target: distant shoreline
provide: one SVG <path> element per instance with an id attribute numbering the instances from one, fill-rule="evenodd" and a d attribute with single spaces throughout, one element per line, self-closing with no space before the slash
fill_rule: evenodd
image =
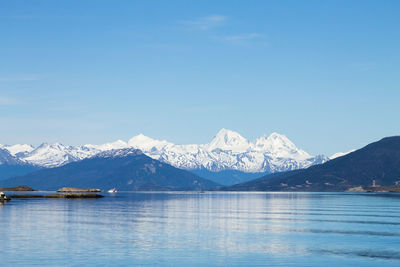
<path id="1" fill-rule="evenodd" d="M 269 191 L 249 190 L 245 190 L 241 191 L 237 190 L 203 190 L 199 191 L 193 190 L 174 190 L 170 191 L 166 190 L 148 190 L 128 191 L 131 192 L 191 192 L 195 193 L 214 192 L 288 192 L 286 193 L 295 192 L 309 192 L 322 193 L 326 192 L 333 193 L 339 193 L 343 192 L 352 193 L 379 193 L 377 192 L 386 193 L 400 193 L 400 187 L 388 186 L 356 186 L 343 191 Z M 1 191 L 8 192 L 23 192 L 46 191 L 55 191 L 59 193 L 96 193 L 105 192 L 100 189 L 88 188 L 82 188 L 64 187 L 60 189 L 56 190 L 37 190 L 25 185 L 23 186 L 18 186 L 6 188 L 0 188 L 0 193 Z"/>

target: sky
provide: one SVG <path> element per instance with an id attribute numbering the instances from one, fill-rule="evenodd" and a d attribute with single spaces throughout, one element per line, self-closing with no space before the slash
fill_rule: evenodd
<path id="1" fill-rule="evenodd" d="M 387 136 L 400 135 L 400 1 L 310 1 L 204 1 L 51 1 L 6 1 L 0 1 L 0 144 L 59 142 L 69 145 L 98 144 L 121 139 L 126 141 L 133 136 L 141 133 L 156 139 L 164 139 L 178 144 L 207 143 L 222 128 L 234 130 L 250 140 L 274 132 L 284 134 L 298 146 L 311 154 L 327 154 L 358 148 Z"/>

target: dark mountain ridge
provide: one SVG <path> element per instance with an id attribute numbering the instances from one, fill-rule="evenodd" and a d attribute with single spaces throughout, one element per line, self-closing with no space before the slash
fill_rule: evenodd
<path id="1" fill-rule="evenodd" d="M 62 187 L 99 188 L 105 190 L 116 187 L 119 190 L 126 191 L 149 190 L 199 190 L 214 189 L 218 187 L 218 184 L 198 176 L 187 171 L 178 169 L 144 155 L 140 150 L 132 149 L 122 149 L 118 150 L 113 150 L 101 153 L 94 157 L 71 163 L 56 168 L 44 169 L 23 176 L 13 177 L 0 182 L 0 186 L 13 186 L 25 184 L 37 189 L 44 190 L 56 190 Z"/>
<path id="2" fill-rule="evenodd" d="M 331 160 L 323 164 L 312 166 L 306 169 L 276 174 L 268 175 L 252 181 L 224 188 L 224 190 L 242 191 L 344 191 L 352 187 L 363 186 L 371 186 L 374 179 L 377 185 L 386 186 L 397 186 L 400 182 L 400 136 L 385 137 L 379 141 L 370 144 L 358 150 L 341 157 Z"/>
<path id="3" fill-rule="evenodd" d="M 41 167 L 26 163 L 20 160 L 16 157 L 11 154 L 8 150 L 0 148 L 0 180 L 3 180 L 13 176 L 22 175 L 41 169 Z"/>

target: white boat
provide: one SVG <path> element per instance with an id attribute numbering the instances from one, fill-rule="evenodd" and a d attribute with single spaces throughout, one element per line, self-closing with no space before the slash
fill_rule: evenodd
<path id="1" fill-rule="evenodd" d="M 116 188 L 115 188 L 108 190 L 108 193 L 117 193 L 117 192 Z"/>
<path id="2" fill-rule="evenodd" d="M 0 202 L 5 202 L 10 200 L 10 198 L 9 197 L 4 194 L 6 193 L 0 192 Z"/>

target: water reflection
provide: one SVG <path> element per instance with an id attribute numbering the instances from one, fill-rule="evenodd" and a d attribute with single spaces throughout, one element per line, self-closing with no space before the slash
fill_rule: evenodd
<path id="1" fill-rule="evenodd" d="M 13 265 L 56 265 L 63 261 L 75 265 L 127 265 L 174 266 L 178 265 L 201 266 L 234 265 L 238 266 L 263 265 L 267 262 L 271 265 L 298 266 L 318 266 L 329 263 L 357 266 L 374 266 L 367 258 L 374 257 L 386 266 L 395 266 L 399 264 L 400 211 L 398 198 L 373 198 L 358 194 L 261 193 L 119 193 L 114 196 L 96 200 L 37 199 L 23 200 L 14 200 L 0 208 L 0 235 L 2 246 L 0 257 L 3 263 Z M 394 250 L 388 252 L 388 245 Z"/>

